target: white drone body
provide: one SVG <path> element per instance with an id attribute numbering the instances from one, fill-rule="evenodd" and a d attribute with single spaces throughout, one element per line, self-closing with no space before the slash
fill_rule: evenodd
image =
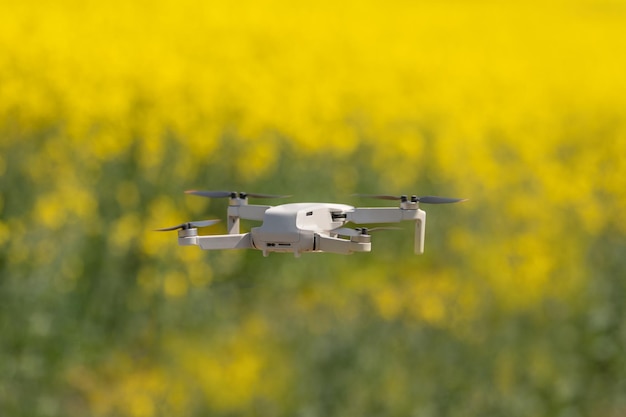
<path id="1" fill-rule="evenodd" d="M 342 254 L 371 251 L 371 236 L 366 228 L 349 228 L 343 227 L 350 222 L 358 225 L 409 221 L 415 221 L 415 254 L 423 254 L 424 244 L 426 213 L 418 207 L 420 202 L 437 204 L 458 202 L 463 200 L 438 197 L 415 197 L 373 196 L 377 198 L 402 200 L 399 207 L 359 208 L 344 204 L 324 203 L 292 203 L 273 206 L 248 204 L 248 196 L 261 197 L 279 197 L 262 195 L 218 191 L 190 191 L 186 193 L 208 197 L 228 197 L 228 235 L 199 235 L 196 228 L 216 224 L 219 220 L 192 222 L 158 230 L 162 231 L 178 229 L 178 241 L 181 246 L 197 246 L 205 250 L 232 249 L 258 249 L 266 256 L 271 252 L 291 252 L 297 257 L 306 252 L 328 252 Z M 261 225 L 245 233 L 240 233 L 240 219 L 262 221 Z"/>

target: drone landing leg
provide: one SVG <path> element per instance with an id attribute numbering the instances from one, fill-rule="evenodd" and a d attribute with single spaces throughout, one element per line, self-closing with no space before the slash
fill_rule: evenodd
<path id="1" fill-rule="evenodd" d="M 423 254 L 424 252 L 425 233 L 426 219 L 426 212 L 421 210 L 417 210 L 417 217 L 415 227 L 415 254 Z"/>

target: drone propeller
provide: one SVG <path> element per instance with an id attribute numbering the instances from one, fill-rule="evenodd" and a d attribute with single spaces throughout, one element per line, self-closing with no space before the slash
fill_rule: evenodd
<path id="1" fill-rule="evenodd" d="M 466 201 L 466 199 L 431 196 L 420 196 L 412 195 L 410 198 L 406 195 L 397 196 L 387 195 L 374 195 L 358 194 L 354 194 L 353 196 L 386 200 L 399 200 L 403 202 L 417 202 L 427 204 L 442 204 L 455 203 L 459 202 Z"/>
<path id="2" fill-rule="evenodd" d="M 219 220 L 205 220 L 203 221 L 196 221 L 183 223 L 175 226 L 165 228 L 155 229 L 155 231 L 173 231 L 179 229 L 186 230 L 191 228 L 206 227 L 213 225 L 221 221 Z"/>
<path id="3" fill-rule="evenodd" d="M 288 195 L 274 195 L 266 194 L 250 193 L 231 191 L 211 191 L 193 190 L 184 191 L 185 193 L 193 195 L 211 198 L 237 198 L 246 199 L 247 197 L 260 198 L 282 198 L 291 197 Z"/>
<path id="4" fill-rule="evenodd" d="M 363 235 L 367 235 L 371 232 L 383 230 L 402 230 L 398 227 L 376 227 L 374 228 L 358 228 L 354 229 L 348 228 L 341 228 L 333 229 L 331 232 L 344 236 L 353 237 Z"/>

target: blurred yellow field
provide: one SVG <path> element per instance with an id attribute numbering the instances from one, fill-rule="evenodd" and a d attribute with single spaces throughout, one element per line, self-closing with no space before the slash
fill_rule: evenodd
<path id="1" fill-rule="evenodd" d="M 305 5 L 279 0 L 255 2 L 92 2 L 61 0 L 50 4 L 27 0 L 0 3 L 0 299 L 0 335 L 0 371 L 0 410 L 23 416 L 294 415 L 623 415 L 626 411 L 623 259 L 625 246 L 626 179 L 626 2 L 617 0 L 495 2 L 487 0 L 317 2 Z M 342 258 L 316 254 L 299 260 L 278 256 L 266 260 L 238 252 L 211 254 L 176 246 L 172 238 L 149 232 L 157 227 L 224 213 L 219 203 L 171 197 L 191 187 L 289 193 L 299 198 L 344 201 L 354 192 L 441 194 L 470 198 L 463 206 L 433 210 L 425 257 L 411 257 L 405 234 L 381 238 L 381 252 Z M 41 380 L 40 395 L 25 408 L 22 402 Z M 456 397 L 456 410 L 444 405 L 449 397 Z"/>

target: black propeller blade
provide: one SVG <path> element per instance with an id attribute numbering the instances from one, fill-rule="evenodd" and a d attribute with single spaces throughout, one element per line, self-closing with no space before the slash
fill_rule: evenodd
<path id="1" fill-rule="evenodd" d="M 186 230 L 186 229 L 202 227 L 207 227 L 215 224 L 221 221 L 219 220 L 206 220 L 202 221 L 196 221 L 183 223 L 175 226 L 165 228 L 155 229 L 155 231 L 172 231 L 180 229 Z"/>
<path id="2" fill-rule="evenodd" d="M 466 199 L 457 198 L 453 198 L 433 196 L 419 196 L 412 195 L 410 198 L 406 195 L 397 196 L 387 195 L 374 195 L 358 194 L 354 194 L 354 196 L 362 197 L 367 198 L 372 198 L 386 200 L 397 200 L 405 202 L 409 201 L 413 202 L 417 202 L 427 204 L 444 204 L 455 203 L 459 202 L 466 201 Z"/>
<path id="3" fill-rule="evenodd" d="M 184 191 L 185 193 L 193 195 L 211 198 L 238 198 L 244 199 L 248 197 L 259 198 L 282 198 L 291 197 L 288 195 L 274 195 L 266 194 L 250 193 L 231 191 L 211 191 L 193 190 Z"/>

